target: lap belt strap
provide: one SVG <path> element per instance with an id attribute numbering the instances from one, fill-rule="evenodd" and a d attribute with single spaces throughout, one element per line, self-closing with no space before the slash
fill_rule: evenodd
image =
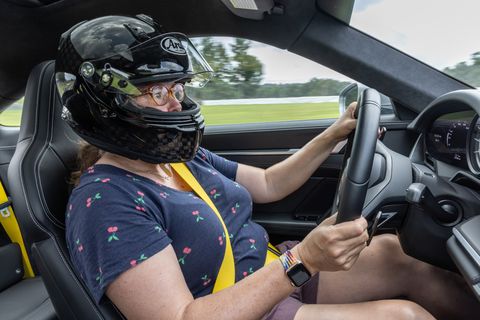
<path id="1" fill-rule="evenodd" d="M 203 188 L 187 167 L 185 163 L 170 163 L 172 167 L 177 173 L 192 189 L 203 200 L 210 206 L 217 216 L 223 227 L 225 235 L 225 254 L 212 292 L 216 292 L 231 286 L 235 283 L 235 269 L 234 258 L 228 231 L 222 217 L 213 203 Z M 265 265 L 266 265 L 274 261 L 281 254 L 274 246 L 269 243 L 265 261 Z"/>
<path id="2" fill-rule="evenodd" d="M 12 242 L 19 244 L 21 251 L 23 260 L 23 264 L 25 272 L 25 277 L 34 277 L 34 273 L 30 263 L 21 232 L 18 223 L 11 206 L 11 200 L 8 198 L 4 188 L 0 181 L 0 222 Z"/>

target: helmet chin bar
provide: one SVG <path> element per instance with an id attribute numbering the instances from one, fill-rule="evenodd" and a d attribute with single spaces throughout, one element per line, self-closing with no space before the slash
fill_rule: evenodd
<path id="1" fill-rule="evenodd" d="M 189 132 L 182 132 L 175 130 L 154 130 L 147 134 L 143 132 L 125 132 L 116 138 L 110 133 L 106 139 L 104 133 L 100 132 L 92 134 L 79 128 L 76 130 L 83 139 L 89 143 L 96 146 L 105 151 L 109 152 L 135 160 L 139 159 L 149 163 L 165 163 L 186 162 L 192 160 L 195 156 L 198 150 L 203 134 L 203 126 L 201 129 Z"/>

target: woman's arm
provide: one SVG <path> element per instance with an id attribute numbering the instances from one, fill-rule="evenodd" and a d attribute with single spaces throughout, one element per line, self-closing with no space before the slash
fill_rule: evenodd
<path id="1" fill-rule="evenodd" d="M 297 152 L 283 161 L 265 169 L 239 164 L 236 177 L 236 181 L 246 187 L 252 196 L 254 202 L 261 203 L 276 201 L 281 199 L 299 188 L 313 173 L 330 154 L 335 145 L 346 137 L 356 125 L 356 121 L 353 116 L 356 107 L 356 103 L 352 103 L 337 121 L 323 132 L 309 142 Z"/>
<path id="2" fill-rule="evenodd" d="M 186 284 L 172 246 L 169 246 L 135 267 L 123 273 L 108 286 L 106 294 L 128 319 L 158 319 L 179 320 L 202 319 L 217 320 L 229 319 L 247 320 L 259 319 L 284 298 L 294 290 L 288 279 L 279 260 L 273 262 L 232 286 L 219 292 L 195 299 L 194 300 Z M 367 223 L 363 218 L 354 221 L 336 225 L 331 224 L 336 220 L 331 217 L 311 232 L 304 241 L 291 250 L 293 254 L 301 259 L 307 268 L 313 273 L 323 270 L 333 271 L 349 269 L 353 264 L 364 246 L 367 236 L 365 231 Z"/>
<path id="3" fill-rule="evenodd" d="M 264 267 L 232 287 L 228 288 L 216 293 L 194 300 L 186 284 L 173 249 L 170 245 L 163 250 L 137 266 L 125 272 L 110 285 L 107 290 L 107 295 L 128 319 L 167 319 L 171 320 L 204 319 L 240 319 L 244 320 L 260 318 L 271 309 L 274 305 L 293 291 L 293 289 L 284 273 L 280 262 L 276 261 Z"/>

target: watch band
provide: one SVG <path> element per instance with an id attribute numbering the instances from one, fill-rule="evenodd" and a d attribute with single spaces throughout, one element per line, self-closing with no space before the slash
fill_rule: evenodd
<path id="1" fill-rule="evenodd" d="M 281 262 L 286 274 L 290 280 L 291 284 L 296 287 L 300 287 L 308 281 L 311 277 L 310 273 L 299 259 L 298 259 L 292 254 L 290 250 L 285 251 L 279 258 Z"/>
<path id="2" fill-rule="evenodd" d="M 280 261 L 281 261 L 284 268 L 285 272 L 292 266 L 296 264 L 298 262 L 302 262 L 296 258 L 291 252 L 290 250 L 286 250 L 280 257 Z"/>

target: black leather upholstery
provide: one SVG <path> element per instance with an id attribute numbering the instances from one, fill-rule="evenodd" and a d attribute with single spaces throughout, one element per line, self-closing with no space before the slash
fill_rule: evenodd
<path id="1" fill-rule="evenodd" d="M 40 277 L 36 277 L 22 280 L 9 288 L 0 292 L 0 318 L 3 320 L 16 320 L 20 319 L 27 320 L 52 320 L 57 319 L 54 309 Z"/>
<path id="2" fill-rule="evenodd" d="M 26 246 L 32 249 L 34 269 L 41 274 L 58 316 L 62 319 L 123 319 L 121 315 L 110 302 L 101 303 L 100 306 L 96 305 L 81 281 L 74 272 L 68 254 L 65 241 L 64 214 L 69 193 L 69 175 L 74 165 L 78 146 L 78 137 L 61 118 L 61 105 L 55 89 L 54 61 L 42 63 L 33 69 L 27 84 L 19 140 L 8 170 L 8 178 L 14 209 L 25 239 Z"/>

